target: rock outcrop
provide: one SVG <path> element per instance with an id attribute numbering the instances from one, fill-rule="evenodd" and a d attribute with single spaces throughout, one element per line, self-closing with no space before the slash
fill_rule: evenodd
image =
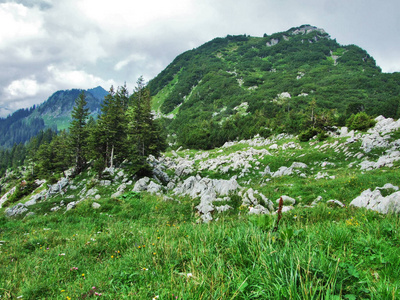
<path id="1" fill-rule="evenodd" d="M 197 211 L 198 211 L 203 222 L 208 222 L 212 220 L 212 216 L 211 214 L 215 209 L 213 202 L 217 200 L 217 196 L 228 196 L 232 192 L 236 191 L 239 187 L 235 177 L 231 178 L 230 180 L 216 179 L 202 178 L 199 176 L 191 176 L 182 183 L 178 184 L 173 191 L 174 195 L 189 196 L 192 198 L 200 197 L 200 204 L 196 206 Z"/>
<path id="2" fill-rule="evenodd" d="M 374 190 L 369 189 L 364 191 L 350 203 L 351 206 L 360 207 L 364 207 L 384 214 L 391 213 L 400 213 L 400 191 L 398 191 L 399 188 L 390 184 L 387 184 L 383 187 L 378 187 Z M 386 190 L 387 192 L 391 190 L 395 190 L 397 191 L 385 196 L 382 195 L 381 190 Z"/>

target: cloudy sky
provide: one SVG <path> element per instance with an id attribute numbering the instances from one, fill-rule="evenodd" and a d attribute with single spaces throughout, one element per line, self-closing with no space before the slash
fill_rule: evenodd
<path id="1" fill-rule="evenodd" d="M 101 85 L 107 90 L 113 85 L 118 86 L 126 83 L 131 92 L 139 75 L 143 75 L 146 80 L 150 80 L 160 72 L 180 53 L 195 48 L 216 37 L 223 37 L 227 35 L 246 34 L 253 36 L 260 36 L 282 31 L 305 24 L 310 24 L 324 29 L 342 45 L 355 44 L 367 50 L 375 59 L 384 72 L 400 72 L 400 36 L 398 32 L 400 25 L 400 0 L 248 0 L 244 1 L 230 0 L 130 0 L 101 1 L 97 0 L 0 0 L 0 116 L 4 116 L 20 108 L 25 108 L 45 101 L 51 94 L 60 89 L 91 88 Z"/>

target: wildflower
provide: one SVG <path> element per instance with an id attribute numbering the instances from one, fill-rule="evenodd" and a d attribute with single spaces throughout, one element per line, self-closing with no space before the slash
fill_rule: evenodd
<path id="1" fill-rule="evenodd" d="M 82 273 L 82 277 L 86 276 L 84 275 L 86 274 Z"/>
<path id="2" fill-rule="evenodd" d="M 157 296 L 153 297 L 153 300 L 155 300 L 159 298 L 158 294 Z"/>
<path id="3" fill-rule="evenodd" d="M 111 254 L 111 258 L 114 258 L 113 254 L 112 256 Z"/>
<path id="4" fill-rule="evenodd" d="M 156 255 L 156 252 L 153 252 L 153 255 Z"/>
<path id="5" fill-rule="evenodd" d="M 95 296 L 101 296 L 103 294 L 95 292 Z"/>
<path id="6" fill-rule="evenodd" d="M 71 300 L 71 298 L 67 296 L 66 298 L 67 300 Z"/>
<path id="7" fill-rule="evenodd" d="M 65 253 L 61 253 L 61 254 L 58 255 L 60 256 L 65 256 Z"/>
<path id="8" fill-rule="evenodd" d="M 65 290 L 61 290 L 61 292 L 65 292 Z"/>

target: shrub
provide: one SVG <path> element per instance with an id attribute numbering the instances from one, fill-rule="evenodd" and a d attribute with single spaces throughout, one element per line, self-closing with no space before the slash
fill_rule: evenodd
<path id="1" fill-rule="evenodd" d="M 371 127 L 375 125 L 375 120 L 370 116 L 364 112 L 360 112 L 354 115 L 353 113 L 348 119 L 347 118 L 346 125 L 347 127 L 352 130 L 359 130 L 364 131 Z"/>
<path id="2" fill-rule="evenodd" d="M 306 142 L 308 141 L 315 136 L 321 134 L 322 132 L 322 130 L 318 128 L 308 128 L 308 129 L 300 133 L 298 137 L 301 142 Z"/>

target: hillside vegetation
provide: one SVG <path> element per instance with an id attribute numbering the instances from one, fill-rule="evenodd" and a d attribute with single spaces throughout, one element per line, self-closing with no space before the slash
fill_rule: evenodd
<path id="1" fill-rule="evenodd" d="M 0 118 L 0 148 L 10 149 L 19 144 L 24 144 L 37 135 L 42 131 L 49 129 L 56 131 L 60 131 L 68 128 L 71 121 L 71 113 L 76 99 L 82 91 L 77 89 L 57 91 L 44 102 L 40 105 L 31 107 L 30 109 L 21 109 L 15 112 L 6 118 Z M 108 94 L 102 87 L 96 87 L 98 88 L 90 89 L 85 92 L 90 112 L 95 117 L 99 114 L 104 97 Z"/>
<path id="2" fill-rule="evenodd" d="M 164 70 L 148 84 L 153 96 L 153 107 L 159 114 L 167 117 L 166 124 L 171 135 L 176 134 L 175 140 L 185 147 L 207 149 L 222 145 L 228 140 L 252 138 L 256 133 L 266 137 L 273 132 L 298 133 L 311 127 L 318 126 L 323 130 L 332 125 L 345 125 L 345 120 L 353 114 L 363 111 L 372 116 L 383 115 L 387 117 L 399 118 L 399 110 L 400 74 L 383 74 L 372 57 L 364 50 L 354 45 L 343 46 L 330 37 L 324 30 L 308 25 L 292 28 L 287 31 L 262 37 L 238 36 L 228 36 L 224 38 L 217 38 L 197 48 L 181 54 Z"/>
<path id="3" fill-rule="evenodd" d="M 0 219 L 0 282 L 2 299 L 11 299 L 20 296 L 27 299 L 81 299 L 101 297 L 107 299 L 388 299 L 399 299 L 399 218 L 400 204 L 389 199 L 399 199 L 400 122 L 380 117 L 369 133 L 340 131 L 323 141 L 300 142 L 296 137 L 284 134 L 229 143 L 220 148 L 206 151 L 186 150 L 170 151 L 156 159 L 150 157 L 154 177 L 137 180 L 123 169 L 106 169 L 100 179 L 91 168 L 74 178 L 61 178 L 58 183 L 48 186 L 39 180 L 34 191 L 16 200 L 12 195 L 1 198 L 7 208 Z M 1 181 L 7 189 L 23 182 L 11 173 Z M 368 198 L 369 209 L 356 207 Z M 285 200 L 280 210 L 278 200 L 281 196 Z M 278 220 L 279 210 L 283 211 L 279 224 Z M 389 201 L 391 205 L 381 208 Z"/>

